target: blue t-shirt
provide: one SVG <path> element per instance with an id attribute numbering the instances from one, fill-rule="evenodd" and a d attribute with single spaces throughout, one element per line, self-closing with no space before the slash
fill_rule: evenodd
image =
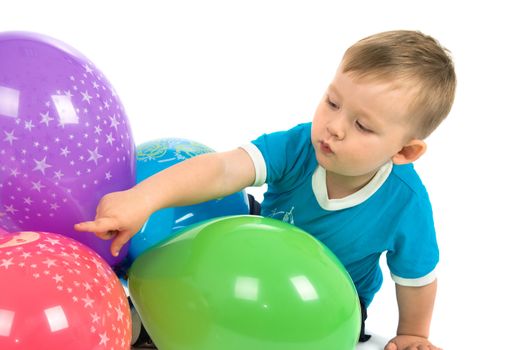
<path id="1" fill-rule="evenodd" d="M 352 195 L 339 199 L 329 199 L 327 193 L 325 171 L 317 162 L 310 137 L 312 123 L 305 123 L 287 131 L 265 134 L 243 148 L 251 155 L 256 171 L 255 186 L 267 183 L 268 187 L 263 199 L 261 214 L 296 225 L 321 241 L 339 258 L 351 276 L 359 295 L 368 307 L 382 283 L 382 274 L 379 264 L 380 255 L 386 251 L 387 263 L 395 283 L 410 286 L 421 286 L 431 283 L 435 278 L 434 270 L 439 259 L 431 206 L 426 190 L 412 164 L 402 165 L 385 164 L 367 185 Z"/>

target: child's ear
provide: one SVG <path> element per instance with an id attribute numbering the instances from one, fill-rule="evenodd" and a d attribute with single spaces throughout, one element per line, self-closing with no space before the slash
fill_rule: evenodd
<path id="1" fill-rule="evenodd" d="M 415 161 L 424 154 L 427 148 L 426 144 L 423 140 L 417 139 L 413 139 L 402 148 L 399 152 L 395 154 L 392 158 L 393 163 L 399 165 L 411 163 Z"/>

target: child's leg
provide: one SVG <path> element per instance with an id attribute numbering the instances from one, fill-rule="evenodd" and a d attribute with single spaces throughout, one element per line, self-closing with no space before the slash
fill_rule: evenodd
<path id="1" fill-rule="evenodd" d="M 371 337 L 371 335 L 365 333 L 365 321 L 367 318 L 367 310 L 365 305 L 361 299 L 360 298 L 361 312 L 362 320 L 361 325 L 361 329 L 360 333 L 359 342 L 364 342 L 368 341 Z"/>
<path id="2" fill-rule="evenodd" d="M 261 204 L 257 201 L 255 199 L 252 195 L 248 194 L 249 205 L 250 209 L 250 215 L 260 215 L 261 211 Z"/>
<path id="3" fill-rule="evenodd" d="M 131 310 L 132 328 L 132 342 L 131 340 L 132 349 L 157 349 L 143 325 L 139 315 L 135 308 L 132 306 Z M 130 304 L 131 306 L 131 299 Z"/>

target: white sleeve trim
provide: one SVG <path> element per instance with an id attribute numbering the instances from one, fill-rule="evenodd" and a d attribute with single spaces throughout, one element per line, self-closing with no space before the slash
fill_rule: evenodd
<path id="1" fill-rule="evenodd" d="M 266 164 L 263 156 L 259 149 L 252 143 L 250 143 L 241 146 L 240 148 L 246 151 L 251 158 L 253 162 L 255 170 L 255 180 L 252 186 L 262 186 L 266 181 L 267 173 Z"/>
<path id="2" fill-rule="evenodd" d="M 396 283 L 403 286 L 415 287 L 419 287 L 427 285 L 431 283 L 437 278 L 436 271 L 434 270 L 422 277 L 413 279 L 402 278 L 391 273 L 391 276 L 395 283 Z"/>

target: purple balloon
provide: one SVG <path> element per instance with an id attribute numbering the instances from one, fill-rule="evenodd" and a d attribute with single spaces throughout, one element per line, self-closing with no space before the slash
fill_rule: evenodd
<path id="1" fill-rule="evenodd" d="M 135 148 L 128 120 L 123 107 L 114 90 L 101 72 L 85 57 L 74 49 L 54 39 L 33 33 L 9 32 L 0 34 L 0 226 L 12 232 L 25 230 L 44 231 L 59 233 L 82 242 L 96 251 L 112 266 L 123 260 L 127 252 L 126 248 L 118 258 L 111 256 L 109 248 L 111 242 L 100 239 L 90 233 L 74 232 L 73 225 L 77 222 L 94 219 L 98 202 L 104 194 L 129 188 L 135 184 Z"/>

